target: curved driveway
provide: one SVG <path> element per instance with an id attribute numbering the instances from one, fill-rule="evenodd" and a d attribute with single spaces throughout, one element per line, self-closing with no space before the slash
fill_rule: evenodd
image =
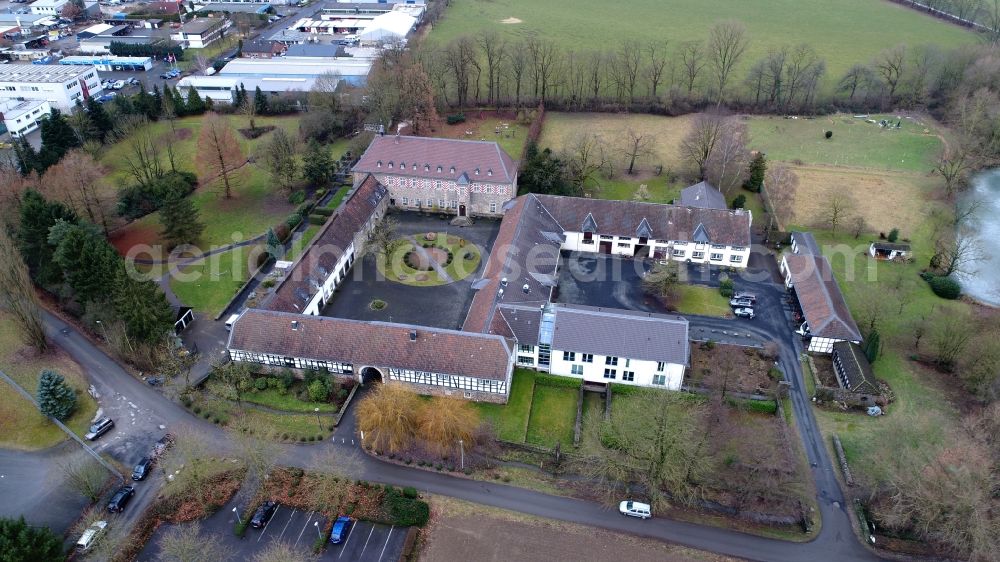
<path id="1" fill-rule="evenodd" d="M 843 497 L 806 394 L 798 358 L 802 348 L 783 314 L 761 315 L 752 322 L 740 322 L 739 327 L 767 341 L 776 341 L 780 347 L 780 364 L 792 386 L 791 398 L 816 486 L 823 526 L 817 538 L 807 543 L 795 543 L 759 537 L 725 529 L 657 518 L 641 521 L 625 518 L 595 503 L 544 494 L 526 489 L 457 477 L 381 462 L 363 454 L 351 471 L 368 480 L 417 487 L 432 493 L 544 517 L 575 522 L 668 541 L 703 550 L 759 561 L 878 560 L 876 556 L 856 539 Z M 198 427 L 219 451 L 231 450 L 224 431 L 196 417 L 127 373 L 87 339 L 56 317 L 46 314 L 45 323 L 54 340 L 87 370 L 93 383 L 102 394 L 125 393 L 146 411 L 151 423 L 169 426 L 184 424 Z M 285 448 L 284 464 L 311 467 L 320 451 L 317 445 L 290 445 Z M 357 451 L 349 434 L 352 423 L 338 430 L 329 446 L 348 455 Z M 691 317 L 692 325 L 732 330 L 734 321 L 712 318 Z M 768 292 L 764 299 L 776 299 L 780 306 L 783 290 L 777 285 L 754 284 L 753 290 Z"/>

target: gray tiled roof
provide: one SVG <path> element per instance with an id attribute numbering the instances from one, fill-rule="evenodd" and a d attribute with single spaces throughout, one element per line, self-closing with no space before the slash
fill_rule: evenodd
<path id="1" fill-rule="evenodd" d="M 512 350 L 508 341 L 500 336 L 382 322 L 371 322 L 253 309 L 248 309 L 232 327 L 228 349 L 325 361 L 347 362 L 358 368 L 362 366 L 389 367 L 468 376 L 494 380 L 505 380 Z M 416 332 L 416 339 L 411 341 L 410 332 Z"/>
<path id="2" fill-rule="evenodd" d="M 813 336 L 848 341 L 861 341 L 862 337 L 849 309 L 826 257 L 819 255 L 785 253 L 784 259 L 790 274 L 795 294 Z"/>
<path id="3" fill-rule="evenodd" d="M 407 136 L 386 135 L 375 137 L 354 168 L 353 172 L 385 173 L 443 180 L 458 180 L 462 175 L 485 183 L 513 183 L 517 170 L 513 159 L 495 142 Z M 406 164 L 405 170 L 399 168 L 400 163 Z M 395 165 L 391 170 L 387 165 L 391 162 Z M 442 172 L 436 171 L 440 165 Z"/>
<path id="4" fill-rule="evenodd" d="M 681 190 L 680 199 L 680 205 L 701 208 L 728 209 L 725 198 L 719 190 L 707 182 L 704 181 Z"/>
<path id="5" fill-rule="evenodd" d="M 792 232 L 791 237 L 795 243 L 796 253 L 801 254 L 818 256 L 822 254 L 818 244 L 813 235 L 809 232 L 805 232 L 795 231 L 797 232 Z"/>
<path id="6" fill-rule="evenodd" d="M 499 327 L 495 330 L 491 329 L 490 333 L 497 333 L 502 335 L 506 332 L 516 339 L 519 344 L 532 345 L 537 345 L 539 338 L 539 327 L 542 315 L 542 310 L 540 306 L 515 305 L 500 305 L 497 310 L 498 314 L 494 315 L 494 323 L 503 322 L 504 325 Z"/>
<path id="7" fill-rule="evenodd" d="M 555 312 L 555 327 L 552 346 L 555 350 L 581 352 L 641 360 L 658 361 L 687 365 L 689 357 L 688 322 L 685 317 L 578 305 L 558 304 L 554 306 Z"/>

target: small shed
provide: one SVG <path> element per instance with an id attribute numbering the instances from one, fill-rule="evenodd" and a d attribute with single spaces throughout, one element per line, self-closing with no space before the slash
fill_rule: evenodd
<path id="1" fill-rule="evenodd" d="M 905 259 L 910 257 L 911 250 L 909 244 L 894 243 L 879 241 L 875 241 L 870 244 L 869 253 L 873 258 L 881 260 L 890 260 Z"/>
<path id="2" fill-rule="evenodd" d="M 178 335 L 188 327 L 194 320 L 193 311 L 191 307 L 181 306 L 175 306 L 174 309 L 175 314 L 174 333 Z"/>
<path id="3" fill-rule="evenodd" d="M 870 364 L 864 353 L 858 345 L 851 342 L 841 341 L 833 344 L 832 360 L 835 373 L 842 388 L 849 391 L 862 394 L 873 395 L 880 395 L 880 390 Z"/>

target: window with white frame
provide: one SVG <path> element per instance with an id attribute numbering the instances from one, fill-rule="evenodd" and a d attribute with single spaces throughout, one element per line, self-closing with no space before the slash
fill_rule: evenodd
<path id="1" fill-rule="evenodd" d="M 445 208 L 446 204 L 445 200 L 443 199 L 439 199 L 439 207 L 441 208 Z"/>
<path id="2" fill-rule="evenodd" d="M 617 366 L 618 364 L 618 360 L 619 358 L 615 356 L 607 356 L 606 359 L 605 364 L 608 365 L 613 366 Z"/>
<path id="3" fill-rule="evenodd" d="M 739 255 L 734 255 L 730 257 L 730 261 L 733 263 L 738 263 L 742 262 L 743 258 L 743 256 Z"/>
<path id="4" fill-rule="evenodd" d="M 407 197 L 402 197 L 401 201 L 403 205 L 407 205 L 409 202 Z"/>
<path id="5" fill-rule="evenodd" d="M 495 203 L 490 203 L 489 209 L 490 211 L 490 213 L 496 213 L 497 208 L 497 204 Z"/>
<path id="6" fill-rule="evenodd" d="M 528 356 L 518 355 L 517 362 L 523 365 L 534 365 L 534 357 Z"/>
<path id="7" fill-rule="evenodd" d="M 452 209 L 457 209 L 458 203 L 457 201 L 451 201 L 451 205 L 450 205 Z"/>
<path id="8" fill-rule="evenodd" d="M 635 376 L 635 375 L 634 371 L 623 371 L 622 375 L 622 379 L 623 381 L 634 382 Z"/>
<path id="9" fill-rule="evenodd" d="M 652 384 L 656 385 L 660 385 L 662 386 L 666 384 L 666 375 L 658 374 L 654 374 L 652 380 Z"/>
<path id="10" fill-rule="evenodd" d="M 723 245 L 712 244 L 711 247 L 713 249 L 717 249 L 717 250 L 721 249 L 725 249 L 725 246 Z"/>
<path id="11" fill-rule="evenodd" d="M 534 351 L 534 346 L 532 345 L 519 344 L 518 347 L 518 351 L 521 352 L 525 352 L 530 353 Z"/>
<path id="12" fill-rule="evenodd" d="M 704 252 L 699 251 L 695 251 L 694 253 L 693 251 L 692 258 L 695 259 L 703 259 L 704 255 Z"/>
<path id="13" fill-rule="evenodd" d="M 603 378 L 608 379 L 616 379 L 616 369 L 605 368 Z"/>
<path id="14" fill-rule="evenodd" d="M 575 361 L 576 352 L 567 351 L 563 351 L 563 360 L 566 361 L 571 361 L 569 362 Z"/>
<path id="15" fill-rule="evenodd" d="M 685 250 L 674 249 L 671 254 L 675 257 L 683 257 L 687 254 Z"/>
<path id="16" fill-rule="evenodd" d="M 710 256 L 710 260 L 715 261 L 720 261 L 724 258 L 722 253 L 711 253 Z"/>
<path id="17" fill-rule="evenodd" d="M 584 374 L 583 371 L 583 366 L 578 364 L 575 364 L 571 366 L 571 372 L 573 375 L 577 375 L 581 376 Z"/>

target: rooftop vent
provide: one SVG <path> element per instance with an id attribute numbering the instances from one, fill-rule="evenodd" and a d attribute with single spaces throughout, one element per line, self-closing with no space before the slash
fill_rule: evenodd
<path id="1" fill-rule="evenodd" d="M 528 284 L 524 284 L 522 288 L 522 291 L 527 294 L 528 293 L 530 292 L 530 288 Z"/>
<path id="2" fill-rule="evenodd" d="M 501 297 L 502 297 L 504 293 L 504 289 L 502 288 L 498 290 L 498 296 Z"/>
<path id="3" fill-rule="evenodd" d="M 416 341 L 417 337 L 417 333 L 416 330 L 411 330 L 409 333 L 409 339 L 411 342 Z"/>

